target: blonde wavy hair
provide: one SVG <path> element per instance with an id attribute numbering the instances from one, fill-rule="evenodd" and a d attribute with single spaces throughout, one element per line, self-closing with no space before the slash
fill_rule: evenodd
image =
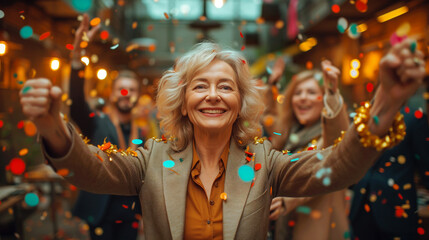
<path id="1" fill-rule="evenodd" d="M 260 95 L 256 84 L 256 80 L 252 79 L 247 62 L 243 56 L 237 52 L 232 50 L 223 50 L 218 44 L 207 42 L 203 42 L 196 45 L 176 62 L 174 70 L 167 70 L 163 75 L 159 83 L 156 100 L 161 119 L 160 124 L 164 132 L 168 136 L 173 136 L 175 139 L 171 147 L 176 151 L 180 151 L 186 148 L 187 145 L 192 143 L 193 135 L 193 126 L 188 117 L 182 115 L 181 109 L 183 104 L 185 104 L 185 97 L 186 89 L 188 85 L 197 72 L 205 68 L 215 59 L 223 61 L 230 65 L 234 71 L 241 99 L 241 107 L 238 117 L 233 125 L 232 136 L 242 145 L 246 145 L 256 136 L 260 136 L 261 132 L 260 117 L 264 109 L 264 105 Z"/>

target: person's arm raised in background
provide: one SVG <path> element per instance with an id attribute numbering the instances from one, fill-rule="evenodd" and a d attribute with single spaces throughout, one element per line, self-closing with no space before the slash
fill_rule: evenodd
<path id="1" fill-rule="evenodd" d="M 100 27 L 100 25 L 98 25 L 89 30 L 89 17 L 85 13 L 78 29 L 76 30 L 74 42 L 74 48 L 72 52 L 71 63 L 71 67 L 72 67 L 69 85 L 69 97 L 72 101 L 70 108 L 70 116 L 73 121 L 78 125 L 82 132 L 86 136 L 92 136 L 92 131 L 95 129 L 94 126 L 95 125 L 94 118 L 90 116 L 94 111 L 89 106 L 85 99 L 84 88 L 84 80 L 83 74 L 79 74 L 79 72 L 84 71 L 84 66 L 81 61 L 82 53 L 84 51 L 82 47 L 82 42 L 86 42 L 86 45 L 93 38 Z"/>

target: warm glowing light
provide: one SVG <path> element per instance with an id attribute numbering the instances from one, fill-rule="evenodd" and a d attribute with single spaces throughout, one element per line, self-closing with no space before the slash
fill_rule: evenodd
<path id="1" fill-rule="evenodd" d="M 104 80 L 107 76 L 107 71 L 104 69 L 102 68 L 98 70 L 97 73 L 97 78 L 100 80 Z"/>
<path id="2" fill-rule="evenodd" d="M 361 33 L 366 31 L 368 27 L 367 26 L 365 23 L 361 23 L 363 24 L 358 25 L 357 28 L 360 33 L 361 31 Z"/>
<path id="3" fill-rule="evenodd" d="M 359 75 L 359 71 L 356 69 L 351 69 L 350 72 L 350 76 L 353 78 L 357 78 Z"/>
<path id="4" fill-rule="evenodd" d="M 408 7 L 406 6 L 402 6 L 404 7 L 401 7 L 386 13 L 381 15 L 377 17 L 377 21 L 381 23 L 385 22 L 399 16 L 408 12 Z"/>
<path id="5" fill-rule="evenodd" d="M 81 58 L 81 60 L 87 67 L 89 65 L 90 61 L 88 57 L 84 56 Z"/>
<path id="6" fill-rule="evenodd" d="M 222 8 L 226 1 L 227 0 L 212 0 L 212 2 L 216 8 Z"/>
<path id="7" fill-rule="evenodd" d="M 303 42 L 298 45 L 300 46 L 298 46 L 301 51 L 306 52 L 310 50 L 316 45 L 317 45 L 317 39 L 314 38 L 314 37 L 310 37 L 312 38 L 309 38 Z"/>
<path id="8" fill-rule="evenodd" d="M 2 56 L 6 53 L 7 49 L 7 47 L 6 42 L 2 41 L 0 41 L 0 56 Z"/>
<path id="9" fill-rule="evenodd" d="M 50 66 L 53 71 L 57 71 L 59 69 L 60 65 L 60 61 L 57 59 L 55 58 L 51 60 L 51 62 Z"/>
<path id="10" fill-rule="evenodd" d="M 360 61 L 357 59 L 353 59 L 350 64 L 353 70 L 354 69 L 359 69 L 360 67 Z"/>

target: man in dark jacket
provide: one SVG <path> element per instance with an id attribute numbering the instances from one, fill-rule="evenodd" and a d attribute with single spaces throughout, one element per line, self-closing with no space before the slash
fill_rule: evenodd
<path id="1" fill-rule="evenodd" d="M 74 47 L 72 54 L 72 68 L 70 82 L 70 90 L 69 94 L 72 104 L 70 107 L 70 117 L 81 130 L 83 135 L 89 138 L 91 144 L 98 145 L 109 142 L 118 146 L 118 148 L 125 149 L 129 147 L 137 149 L 139 140 L 143 140 L 139 130 L 136 125 L 132 120 L 131 112 L 137 102 L 139 95 L 139 81 L 136 75 L 130 71 L 121 71 L 113 82 L 110 98 L 110 107 L 107 113 L 100 112 L 92 110 L 85 100 L 84 89 L 84 79 L 80 71 L 83 71 L 84 67 L 80 60 L 82 53 L 80 46 L 81 41 L 89 41 L 99 27 L 95 27 L 89 31 L 89 20 L 87 14 L 84 17 L 79 28 L 76 32 Z M 81 191 L 74 207 L 73 214 L 86 221 L 89 226 L 91 239 L 136 239 L 141 208 L 138 196 L 122 196 L 95 194 Z M 134 139 L 139 139 L 133 142 Z"/>

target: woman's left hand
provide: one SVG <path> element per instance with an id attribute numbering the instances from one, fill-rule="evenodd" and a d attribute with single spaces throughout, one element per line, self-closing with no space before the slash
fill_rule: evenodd
<path id="1" fill-rule="evenodd" d="M 324 84 L 325 92 L 328 92 L 332 94 L 336 93 L 336 92 L 338 88 L 338 81 L 340 74 L 340 70 L 336 67 L 328 60 L 323 60 L 321 63 L 321 68 L 322 66 Z"/>
<path id="2" fill-rule="evenodd" d="M 278 219 L 280 215 L 281 216 L 284 213 L 285 209 L 283 201 L 284 200 L 280 197 L 278 197 L 273 199 L 270 208 L 270 214 L 269 219 L 270 221 L 274 221 Z"/>

